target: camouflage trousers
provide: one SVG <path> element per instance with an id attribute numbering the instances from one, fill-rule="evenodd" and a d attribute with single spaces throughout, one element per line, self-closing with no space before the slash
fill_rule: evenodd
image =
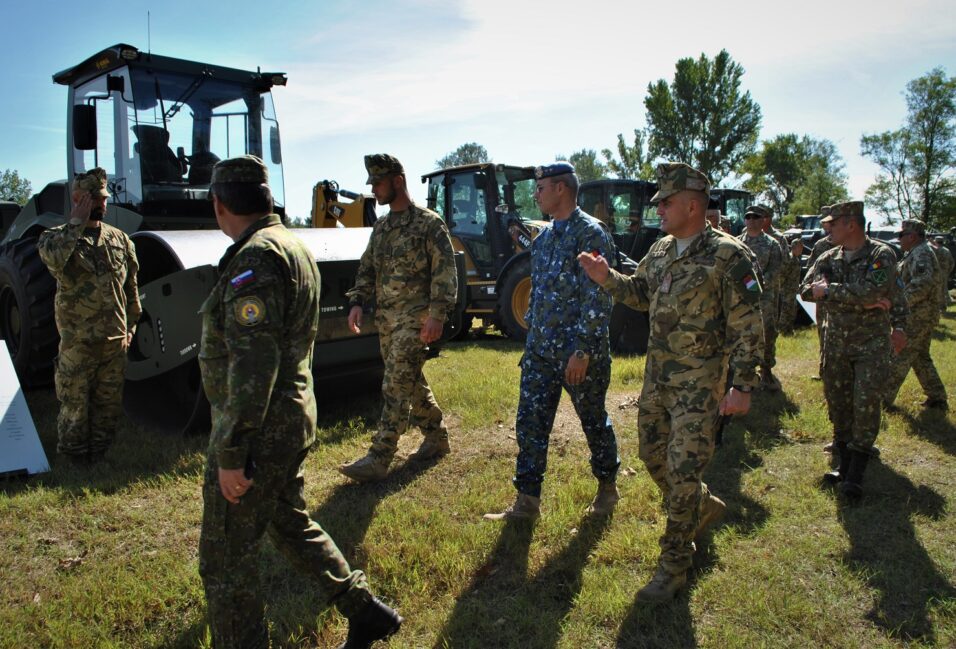
<path id="1" fill-rule="evenodd" d="M 592 473 L 600 482 L 615 482 L 620 462 L 616 438 L 610 418 L 605 407 L 605 399 L 610 380 L 611 359 L 596 357 L 590 359 L 585 380 L 577 386 L 568 385 L 563 378 L 567 362 L 543 358 L 526 351 L 520 362 L 521 372 L 519 401 L 516 420 L 516 437 L 519 450 L 516 465 L 516 474 L 513 481 L 519 492 L 539 498 L 546 468 L 550 435 L 563 388 L 568 393 L 582 426 L 591 454 L 590 461 Z"/>
<path id="2" fill-rule="evenodd" d="M 760 307 L 762 319 L 764 335 L 764 352 L 761 364 L 763 368 L 769 369 L 774 367 L 776 363 L 776 355 L 775 350 L 778 333 L 776 324 L 778 316 L 778 303 L 775 295 L 771 295 L 769 299 L 761 300 Z"/>
<path id="3" fill-rule="evenodd" d="M 825 347 L 826 319 L 826 310 L 822 303 L 817 302 L 816 305 L 816 324 L 819 346 L 819 369 L 818 373 L 822 378 L 823 359 Z"/>
<path id="4" fill-rule="evenodd" d="M 640 398 L 638 419 L 639 439 L 639 454 L 650 475 L 660 489 L 667 520 L 664 533 L 659 542 L 661 548 L 660 565 L 671 574 L 681 574 L 691 567 L 693 554 L 696 549 L 693 541 L 700 516 L 701 503 L 709 497 L 709 491 L 701 476 L 713 455 L 717 421 L 721 380 L 716 379 L 712 381 L 701 381 L 698 387 L 678 387 L 645 383 Z"/>
<path id="5" fill-rule="evenodd" d="M 427 439 L 439 439 L 447 437 L 447 431 L 442 420 L 443 415 L 423 374 L 423 367 L 426 357 L 426 345 L 419 339 L 420 329 L 407 326 L 394 326 L 380 319 L 378 323 L 381 354 L 385 365 L 382 389 L 383 406 L 378 429 L 372 440 L 371 453 L 390 460 L 397 450 L 399 439 L 409 426 L 418 426 Z"/>
<path id="6" fill-rule="evenodd" d="M 946 390 L 940 378 L 930 353 L 932 334 L 939 320 L 939 313 L 933 313 L 931 317 L 921 319 L 911 316 L 907 334 L 907 344 L 899 355 L 890 357 L 889 377 L 886 381 L 886 391 L 884 397 L 886 403 L 893 404 L 900 389 L 911 367 L 928 399 L 947 400 Z"/>
<path id="7" fill-rule="evenodd" d="M 847 443 L 850 449 L 871 454 L 880 427 L 882 400 L 884 396 L 890 351 L 889 335 L 872 337 L 867 340 L 850 342 L 844 338 L 835 340 L 832 332 L 827 332 L 821 373 L 830 421 L 834 428 L 834 441 Z M 847 332 L 852 335 L 858 332 Z"/>
<path id="8" fill-rule="evenodd" d="M 797 290 L 794 291 L 781 294 L 780 303 L 780 313 L 778 323 L 778 330 L 785 333 L 792 333 L 798 309 L 798 304 L 795 297 Z M 786 298 L 789 294 L 789 299 Z"/>
<path id="9" fill-rule="evenodd" d="M 235 506 L 221 495 L 218 479 L 218 467 L 213 454 L 208 459 L 203 482 L 203 515 L 199 546 L 199 569 L 206 595 L 213 648 L 221 649 L 269 647 L 269 641 L 258 569 L 258 552 L 261 539 L 267 533 L 276 547 L 290 560 L 298 571 L 313 576 L 324 594 L 346 617 L 356 613 L 370 598 L 364 573 L 351 568 L 329 535 L 309 516 L 303 494 L 304 478 L 302 465 L 309 449 L 305 449 L 281 457 L 257 458 L 253 475 L 254 484 Z"/>
<path id="10" fill-rule="evenodd" d="M 122 347 L 122 341 L 116 340 L 92 344 L 86 343 L 61 344 L 56 363 L 55 380 L 56 393 L 60 406 L 57 422 L 58 426 L 58 453 L 71 456 L 96 456 L 105 453 L 113 441 L 117 422 L 122 410 L 122 391 L 127 357 Z"/>

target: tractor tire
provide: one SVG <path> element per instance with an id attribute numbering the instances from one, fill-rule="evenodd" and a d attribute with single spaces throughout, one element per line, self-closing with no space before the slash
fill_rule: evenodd
<path id="1" fill-rule="evenodd" d="M 497 308 L 497 324 L 500 330 L 509 338 L 521 342 L 526 340 L 528 330 L 527 315 L 531 292 L 530 263 L 530 257 L 526 256 L 515 264 L 508 272 L 501 286 Z"/>
<path id="2" fill-rule="evenodd" d="M 5 340 L 22 387 L 40 387 L 52 384 L 54 361 L 59 341 L 54 314 L 55 281 L 39 257 L 36 238 L 28 237 L 8 243 L 0 249 L 0 337 Z"/>
<path id="3" fill-rule="evenodd" d="M 461 341 L 467 339 L 474 322 L 474 316 L 465 313 L 462 318 L 461 327 L 457 333 L 448 340 L 453 341 Z"/>
<path id="4" fill-rule="evenodd" d="M 648 313 L 635 310 L 621 304 L 615 304 L 612 309 L 609 326 L 610 345 L 612 353 L 619 355 L 642 355 L 647 353 L 649 333 Z"/>

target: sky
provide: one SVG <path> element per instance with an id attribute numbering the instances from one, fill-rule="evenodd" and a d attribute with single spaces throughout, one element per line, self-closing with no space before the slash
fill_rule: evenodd
<path id="1" fill-rule="evenodd" d="M 5 36 L 0 41 L 4 98 L 0 103 L 0 170 L 17 169 L 38 191 L 48 182 L 66 177 L 66 88 L 52 83 L 52 75 L 115 43 L 124 42 L 154 53 L 240 68 L 287 72 L 289 84 L 273 91 L 282 137 L 286 206 L 290 216 L 308 217 L 314 183 L 324 179 L 336 179 L 342 188 L 364 191 L 363 154 L 390 152 L 404 163 L 415 200 L 425 199 L 418 177 L 433 170 L 437 160 L 467 141 L 483 144 L 497 163 L 539 165 L 584 148 L 615 148 L 617 135 L 646 125 L 643 102 L 648 84 L 662 78 L 671 81 L 678 58 L 716 55 L 723 48 L 744 68 L 742 86 L 762 108 L 761 141 L 789 132 L 832 140 L 845 161 L 851 195 L 860 198 L 879 170 L 859 154 L 860 135 L 899 128 L 905 116 L 905 83 L 939 66 L 956 75 L 956 4 L 950 0 L 839 0 L 805 0 L 797 4 L 742 1 L 685 0 L 671 4 L 598 0 L 542 3 L 519 0 L 383 0 L 256 3 L 242 0 L 220 3 L 175 0 L 96 5 L 66 14 L 61 3 L 37 0 L 4 4 Z"/>

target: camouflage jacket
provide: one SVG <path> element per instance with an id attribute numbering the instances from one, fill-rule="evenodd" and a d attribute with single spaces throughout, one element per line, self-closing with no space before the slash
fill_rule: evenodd
<path id="1" fill-rule="evenodd" d="M 908 315 L 897 273 L 895 253 L 887 245 L 867 237 L 862 248 L 848 255 L 842 246 L 837 246 L 819 256 L 801 286 L 802 299 L 827 306 L 827 337 L 843 345 L 864 345 L 876 336 L 889 336 L 890 327 L 905 329 Z M 824 276 L 828 282 L 827 295 L 819 300 L 813 298 L 811 284 Z M 883 297 L 893 305 L 889 311 L 881 308 L 865 308 L 878 302 Z"/>
<path id="2" fill-rule="evenodd" d="M 425 314 L 444 322 L 455 305 L 458 287 L 454 253 L 447 228 L 443 220 L 434 212 L 412 204 L 407 211 L 392 212 L 376 222 L 367 248 L 362 256 L 354 287 L 347 292 L 350 306 L 362 306 L 375 300 L 377 313 L 390 318 L 409 318 L 411 323 L 419 325 Z"/>
<path id="3" fill-rule="evenodd" d="M 314 439 L 316 408 L 311 370 L 314 340 L 318 331 L 320 278 L 314 258 L 304 244 L 282 225 L 278 216 L 271 214 L 252 224 L 226 252 L 219 264 L 219 279 L 201 308 L 203 327 L 199 359 L 204 388 L 212 409 L 212 429 L 208 448 L 223 469 L 244 468 L 258 457 L 282 457 L 310 446 Z"/>
<path id="4" fill-rule="evenodd" d="M 937 257 L 929 243 L 924 240 L 912 248 L 898 263 L 897 271 L 903 283 L 907 306 L 910 308 L 910 318 L 935 321 L 939 318 L 941 273 Z"/>
<path id="5" fill-rule="evenodd" d="M 598 252 L 607 259 L 614 259 L 614 245 L 606 229 L 600 221 L 577 208 L 564 223 L 556 221 L 543 228 L 533 242 L 531 248 L 531 293 L 527 319 L 529 330 L 526 342 L 526 351 L 548 359 L 567 360 L 576 349 L 594 356 L 607 356 L 609 352 L 608 326 L 612 302 L 609 296 L 590 281 L 577 260 L 580 252 Z"/>
<path id="6" fill-rule="evenodd" d="M 38 250 L 41 259 L 56 280 L 55 314 L 56 322 L 63 344 L 102 342 L 108 340 L 122 340 L 134 330 L 141 314 L 137 283 L 138 262 L 132 242 L 124 232 L 103 222 L 98 228 L 66 224 L 44 231 L 39 237 Z"/>
<path id="7" fill-rule="evenodd" d="M 763 326 L 759 308 L 761 289 L 750 251 L 732 236 L 707 228 L 679 257 L 674 236 L 666 236 L 654 243 L 631 278 L 612 270 L 604 286 L 616 300 L 637 309 L 649 311 L 650 331 L 645 380 L 671 386 L 700 388 L 721 381 L 728 357 L 735 385 L 754 388 L 759 383 L 755 368 L 763 353 Z"/>
<path id="8" fill-rule="evenodd" d="M 933 248 L 940 266 L 941 274 L 941 287 L 942 285 L 941 295 L 944 304 L 949 285 L 949 281 L 952 275 L 956 261 L 948 248 L 943 245 L 939 245 Z"/>
<path id="9" fill-rule="evenodd" d="M 762 233 L 755 237 L 751 237 L 744 233 L 739 236 L 738 240 L 748 247 L 756 258 L 761 278 L 761 285 L 763 289 L 762 299 L 766 302 L 772 300 L 781 283 L 784 269 L 784 260 L 780 244 L 767 233 Z"/>
<path id="10" fill-rule="evenodd" d="M 812 249 L 807 262 L 808 275 L 809 277 L 809 271 L 820 255 L 836 246 L 832 241 L 831 237 L 827 235 L 816 242 Z"/>

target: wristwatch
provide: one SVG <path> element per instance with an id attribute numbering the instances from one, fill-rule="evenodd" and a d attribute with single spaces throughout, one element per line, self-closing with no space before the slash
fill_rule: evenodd
<path id="1" fill-rule="evenodd" d="M 587 360 L 590 356 L 582 350 L 576 350 L 575 352 L 574 350 L 574 355 L 577 359 L 582 360 Z"/>

